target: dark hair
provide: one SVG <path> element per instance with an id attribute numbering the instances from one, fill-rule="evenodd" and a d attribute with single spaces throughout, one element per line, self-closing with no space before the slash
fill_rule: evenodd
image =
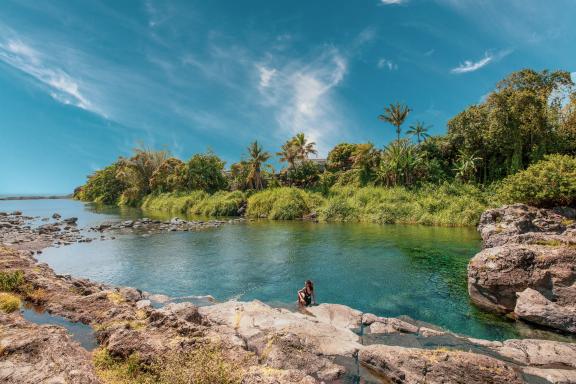
<path id="1" fill-rule="evenodd" d="M 306 286 L 310 286 L 310 289 L 313 290 L 314 290 L 314 285 L 312 281 L 310 280 L 306 280 L 305 285 Z"/>

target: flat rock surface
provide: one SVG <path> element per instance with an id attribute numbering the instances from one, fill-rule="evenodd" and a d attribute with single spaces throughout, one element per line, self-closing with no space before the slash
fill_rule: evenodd
<path id="1" fill-rule="evenodd" d="M 65 329 L 56 326 L 32 324 L 23 320 L 19 313 L 7 315 L 0 312 L 0 348 L 1 352 L 0 361 L 0 382 L 14 384 L 60 383 L 73 384 L 80 383 L 93 384 L 100 383 L 94 372 L 91 360 L 91 355 L 69 336 Z"/>
<path id="2" fill-rule="evenodd" d="M 359 359 L 361 363 L 375 370 L 389 378 L 392 383 L 413 384 L 425 383 L 430 384 L 451 383 L 472 384 L 489 383 L 498 384 L 502 383 L 517 384 L 523 383 L 519 373 L 511 366 L 497 359 L 483 355 L 459 351 L 437 350 L 427 350 L 394 346 L 373 345 L 363 348 L 359 353 Z"/>

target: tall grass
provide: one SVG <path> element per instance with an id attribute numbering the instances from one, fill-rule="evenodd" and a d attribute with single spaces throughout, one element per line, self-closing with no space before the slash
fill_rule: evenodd
<path id="1" fill-rule="evenodd" d="M 323 204 L 324 200 L 320 194 L 296 188 L 285 187 L 263 190 L 254 194 L 248 198 L 246 216 L 256 218 L 267 218 L 277 220 L 289 220 L 301 218 L 309 213 L 313 212 Z"/>
<path id="2" fill-rule="evenodd" d="M 185 194 L 167 193 L 147 196 L 142 203 L 142 209 L 155 210 L 177 214 L 187 214 L 207 216 L 238 216 L 238 210 L 246 200 L 245 194 L 239 191 L 229 192 L 223 191 L 217 192 L 211 195 L 202 191 L 195 191 Z"/>
<path id="3" fill-rule="evenodd" d="M 168 193 L 148 195 L 143 201 L 141 207 L 145 209 L 157 210 L 177 214 L 182 214 L 187 213 L 188 210 L 200 201 L 205 199 L 209 196 L 206 192 L 200 191 L 195 191 L 187 193 Z"/>
<path id="4" fill-rule="evenodd" d="M 186 194 L 164 194 L 148 196 L 144 201 L 143 208 L 160 210 L 165 212 L 211 216 L 236 216 L 240 207 L 247 202 L 246 216 L 253 218 L 266 218 L 276 220 L 291 220 L 301 218 L 313 212 L 317 213 L 321 221 L 358 222 L 370 222 L 386 224 L 398 223 L 449 226 L 473 226 L 478 223 L 481 213 L 488 208 L 498 205 L 493 190 L 485 190 L 470 184 L 447 183 L 440 185 L 426 185 L 416 189 L 407 189 L 403 187 L 375 187 L 333 186 L 326 195 L 297 188 L 284 187 L 268 189 L 254 193 L 248 197 L 243 192 L 218 192 L 212 195 L 199 191 Z"/>
<path id="5" fill-rule="evenodd" d="M 473 185 L 463 184 L 444 184 L 439 186 L 433 185 L 425 186 L 415 190 L 410 190 L 400 187 L 387 188 L 381 187 L 366 187 L 362 188 L 336 187 L 332 188 L 326 202 L 320 210 L 320 218 L 325 221 L 356 221 L 382 223 L 403 223 L 448 226 L 469 226 L 476 225 L 482 212 L 495 204 L 492 200 L 493 193 L 483 191 Z"/>

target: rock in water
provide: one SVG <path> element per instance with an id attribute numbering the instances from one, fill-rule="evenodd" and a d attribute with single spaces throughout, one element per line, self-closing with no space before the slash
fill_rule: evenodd
<path id="1" fill-rule="evenodd" d="M 531 288 L 527 288 L 522 292 L 517 294 L 518 297 L 514 311 L 517 316 L 522 319 L 530 322 L 567 332 L 576 333 L 576 308 L 568 306 L 561 306 L 547 299 L 539 292 Z"/>
<path id="2" fill-rule="evenodd" d="M 569 332 L 576 332 L 576 251 L 576 222 L 568 217 L 560 215 L 559 212 L 570 214 L 570 210 L 552 210 L 532 208 L 521 204 L 486 211 L 482 216 L 479 227 L 484 243 L 485 248 L 470 261 L 468 268 L 468 288 L 471 300 L 477 305 L 487 310 L 503 313 L 514 312 L 518 318 L 541 325 Z"/>

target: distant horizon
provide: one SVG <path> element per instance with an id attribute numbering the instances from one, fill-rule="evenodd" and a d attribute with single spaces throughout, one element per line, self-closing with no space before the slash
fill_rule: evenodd
<path id="1" fill-rule="evenodd" d="M 154 149 L 168 148 L 174 156 L 186 161 L 191 155 L 211 149 L 229 165 L 241 158 L 250 142 L 257 139 L 266 151 L 276 153 L 283 142 L 300 131 L 317 143 L 320 158 L 338 142 L 371 142 L 380 148 L 395 138 L 394 128 L 376 118 L 387 104 L 399 101 L 412 108 L 403 130 L 419 120 L 430 126 L 430 135 L 445 134 L 447 121 L 469 105 L 478 103 L 507 75 L 522 68 L 565 70 L 576 76 L 576 27 L 572 19 L 576 11 L 576 1 L 562 0 L 549 3 L 522 0 L 470 2 L 447 0 L 360 0 L 356 2 L 314 1 L 273 2 L 256 0 L 250 2 L 181 0 L 118 2 L 110 0 L 79 2 L 56 0 L 49 2 L 5 2 L 0 11 L 0 135 L 3 149 L 0 153 L 0 194 L 45 195 L 64 190 L 66 195 L 85 182 L 87 175 L 130 153 L 140 143 Z"/>

